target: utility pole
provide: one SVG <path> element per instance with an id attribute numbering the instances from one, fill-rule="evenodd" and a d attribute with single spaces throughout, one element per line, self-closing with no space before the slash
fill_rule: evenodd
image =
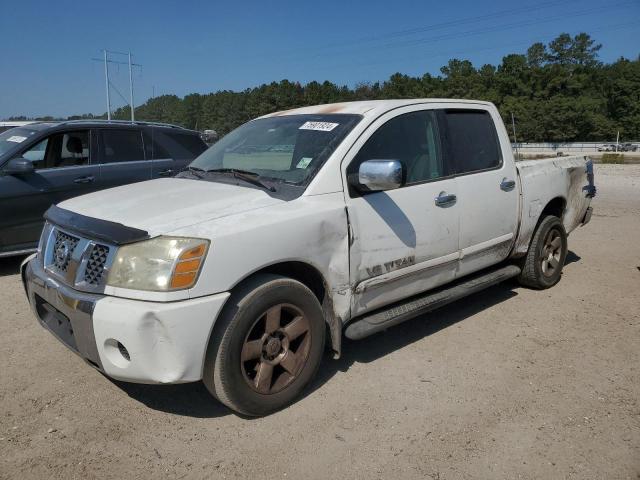
<path id="1" fill-rule="evenodd" d="M 134 120 L 134 105 L 133 88 L 132 69 L 131 52 L 128 52 L 129 75 L 130 85 L 130 95 L 131 121 L 133 124 Z"/>
<path id="2" fill-rule="evenodd" d="M 131 110 L 131 122 L 135 121 L 133 82 L 133 75 L 132 73 L 133 67 L 141 67 L 143 66 L 132 62 L 132 56 L 131 52 L 125 53 L 103 49 L 103 59 L 96 58 L 92 58 L 93 61 L 99 61 L 104 63 L 105 81 L 107 108 L 107 116 L 108 120 L 111 120 L 111 112 L 110 91 L 111 87 L 125 103 L 129 103 Z M 111 64 L 128 65 L 129 71 L 129 99 L 128 101 L 110 80 L 109 75 L 109 70 L 108 65 Z M 109 58 L 109 55 L 122 55 L 128 57 L 128 62 L 117 61 Z"/>
<path id="3" fill-rule="evenodd" d="M 106 94 L 107 110 L 107 114 L 108 120 L 111 120 L 111 106 L 110 102 L 109 81 L 108 63 L 107 54 L 107 49 L 103 50 L 104 56 L 104 62 L 105 80 Z"/>
<path id="4" fill-rule="evenodd" d="M 617 131 L 616 146 L 616 152 L 618 152 L 619 138 L 619 130 Z"/>

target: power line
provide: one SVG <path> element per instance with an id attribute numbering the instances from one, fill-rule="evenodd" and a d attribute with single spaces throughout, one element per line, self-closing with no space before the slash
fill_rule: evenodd
<path id="1" fill-rule="evenodd" d="M 320 52 L 333 49 L 338 49 L 342 52 L 346 49 L 351 49 L 361 44 L 374 43 L 382 40 L 414 35 L 420 33 L 436 30 L 448 30 L 463 25 L 488 20 L 510 16 L 525 12 L 529 13 L 558 5 L 568 5 L 580 0 L 553 0 L 525 6 L 498 11 L 491 13 L 416 27 L 408 29 L 394 31 L 379 35 L 369 36 L 342 42 L 312 47 L 297 48 L 282 52 L 290 58 L 316 58 L 322 56 Z M 269 57 L 262 54 L 255 54 L 250 56 L 271 61 Z M 597 7 L 598 11 L 608 10 L 617 4 Z M 389 43 L 380 45 L 381 48 L 389 48 Z M 445 34 L 450 35 L 455 39 L 456 33 Z M 561 18 L 565 18 L 570 14 L 563 14 Z M 310 56 L 309 52 L 318 52 Z M 403 42 L 399 42 L 401 47 Z M 423 39 L 429 41 L 431 39 Z"/>
<path id="2" fill-rule="evenodd" d="M 613 6 L 626 6 L 635 4 L 635 2 L 630 2 L 619 2 L 611 5 L 578 11 L 575 11 L 568 15 L 566 14 L 530 20 L 526 20 L 487 27 L 481 29 L 462 31 L 464 32 L 447 33 L 429 37 L 397 42 L 388 43 L 376 46 L 376 49 L 388 49 L 399 48 L 452 39 L 464 38 L 528 26 L 546 23 L 553 21 L 562 20 L 595 14 L 610 10 Z M 317 58 L 322 55 L 317 54 L 312 56 L 306 55 L 305 59 Z"/>
<path id="3" fill-rule="evenodd" d="M 361 66 L 382 65 L 397 61 L 409 61 L 418 58 L 422 59 L 442 57 L 454 55 L 464 55 L 468 53 L 472 53 L 504 49 L 506 47 L 514 47 L 527 45 L 529 46 L 538 41 L 545 43 L 552 38 L 547 36 L 547 40 L 543 40 L 540 36 L 531 40 L 505 43 L 504 42 L 497 46 L 490 46 L 478 48 L 459 50 L 440 51 L 436 53 L 428 54 L 416 54 L 400 58 L 396 57 L 392 59 L 370 61 L 364 62 L 352 62 L 332 65 L 331 68 L 340 68 L 350 66 Z M 637 21 L 630 21 L 604 26 L 600 28 L 590 30 L 590 33 L 597 33 L 601 31 L 606 31 L 614 28 L 618 30 L 622 30 L 638 26 Z M 575 33 L 580 29 L 576 29 Z"/>

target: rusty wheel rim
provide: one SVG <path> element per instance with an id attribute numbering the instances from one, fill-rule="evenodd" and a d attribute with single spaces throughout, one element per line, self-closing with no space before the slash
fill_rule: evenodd
<path id="1" fill-rule="evenodd" d="M 257 318 L 245 338 L 241 353 L 241 369 L 246 382 L 256 392 L 267 395 L 279 392 L 289 386 L 300 374 L 306 364 L 309 355 L 311 343 L 311 326 L 309 320 L 299 308 L 290 304 L 279 304 L 270 308 Z"/>
<path id="2" fill-rule="evenodd" d="M 557 229 L 553 229 L 548 232 L 544 242 L 541 258 L 541 269 L 544 276 L 549 277 L 553 276 L 561 266 L 560 263 L 562 252 L 562 241 L 560 233 Z"/>

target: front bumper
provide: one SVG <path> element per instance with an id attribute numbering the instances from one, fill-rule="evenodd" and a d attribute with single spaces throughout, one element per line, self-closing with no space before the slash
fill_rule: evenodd
<path id="1" fill-rule="evenodd" d="M 201 380 L 203 364 L 212 327 L 229 295 L 224 293 L 183 301 L 162 303 L 141 301 L 80 292 L 69 287 L 50 277 L 43 269 L 38 258 L 34 257 L 22 265 L 22 277 L 31 307 L 38 321 L 64 344 L 77 354 L 110 377 L 115 379 L 139 383 L 181 383 Z"/>

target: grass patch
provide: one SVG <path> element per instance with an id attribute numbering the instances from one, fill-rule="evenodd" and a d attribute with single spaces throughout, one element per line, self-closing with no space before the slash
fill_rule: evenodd
<path id="1" fill-rule="evenodd" d="M 616 153 L 605 153 L 602 155 L 601 162 L 603 164 L 624 164 L 625 162 L 624 154 Z"/>

